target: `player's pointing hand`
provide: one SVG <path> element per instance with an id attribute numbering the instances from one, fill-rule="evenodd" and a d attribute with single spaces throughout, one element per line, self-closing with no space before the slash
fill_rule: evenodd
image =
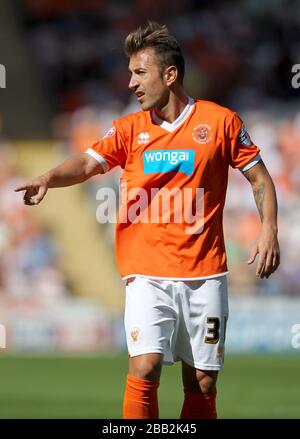
<path id="1" fill-rule="evenodd" d="M 36 205 L 40 203 L 43 199 L 47 192 L 48 188 L 48 186 L 46 178 L 42 177 L 38 177 L 33 180 L 29 182 L 19 186 L 15 188 L 15 192 L 24 191 L 25 191 L 24 196 L 23 195 L 24 204 L 29 205 Z"/>

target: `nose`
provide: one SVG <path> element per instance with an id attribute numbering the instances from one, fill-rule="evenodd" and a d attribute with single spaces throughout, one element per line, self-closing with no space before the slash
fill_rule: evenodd
<path id="1" fill-rule="evenodd" d="M 138 85 L 139 85 L 137 79 L 135 75 L 132 75 L 129 82 L 128 86 L 130 90 L 135 91 L 133 90 L 137 89 Z"/>

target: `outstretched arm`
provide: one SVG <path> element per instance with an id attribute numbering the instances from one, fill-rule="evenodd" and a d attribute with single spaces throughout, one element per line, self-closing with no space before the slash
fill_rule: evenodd
<path id="1" fill-rule="evenodd" d="M 280 253 L 277 235 L 277 202 L 275 188 L 272 180 L 262 160 L 260 160 L 257 164 L 248 170 L 243 172 L 244 176 L 248 179 L 252 187 L 255 200 L 262 224 L 261 232 L 255 245 L 248 261 L 248 264 L 252 264 L 258 253 L 259 257 L 256 271 L 256 275 L 262 278 L 266 277 L 267 278 L 278 268 L 280 261 Z"/>
<path id="2" fill-rule="evenodd" d="M 40 203 L 46 194 L 48 189 L 52 188 L 68 186 L 83 182 L 92 176 L 99 173 L 103 173 L 103 169 L 99 162 L 88 154 L 83 153 L 75 156 L 67 160 L 58 166 L 22 185 L 18 186 L 15 190 L 16 192 L 25 191 L 24 198 L 24 203 L 28 205 L 35 205 Z"/>

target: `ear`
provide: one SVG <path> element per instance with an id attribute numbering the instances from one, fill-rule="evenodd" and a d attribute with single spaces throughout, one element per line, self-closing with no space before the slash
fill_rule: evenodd
<path id="1" fill-rule="evenodd" d="M 178 77 L 178 70 L 176 66 L 172 65 L 165 69 L 164 76 L 166 83 L 167 86 L 170 86 L 174 84 Z"/>

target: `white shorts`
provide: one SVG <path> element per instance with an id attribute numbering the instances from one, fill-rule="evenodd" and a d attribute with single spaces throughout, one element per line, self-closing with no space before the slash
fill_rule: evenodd
<path id="1" fill-rule="evenodd" d="M 228 313 L 227 279 L 225 275 L 206 280 L 181 281 L 167 280 L 162 280 L 140 277 L 134 277 L 126 280 L 125 330 L 129 355 L 133 357 L 148 353 L 159 353 L 163 355 L 163 364 L 172 364 L 176 361 L 182 360 L 192 367 L 204 370 L 223 370 L 225 333 Z"/>

